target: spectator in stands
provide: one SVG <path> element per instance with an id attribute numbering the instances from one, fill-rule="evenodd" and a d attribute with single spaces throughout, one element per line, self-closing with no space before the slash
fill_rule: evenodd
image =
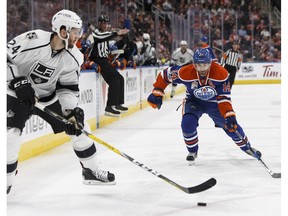
<path id="1" fill-rule="evenodd" d="M 265 41 L 269 40 L 270 36 L 270 32 L 268 31 L 266 27 L 264 27 L 260 33 L 261 38 Z"/>
<path id="2" fill-rule="evenodd" d="M 136 2 L 135 4 L 135 0 L 130 0 L 127 4 L 128 8 L 128 12 L 133 12 L 137 11 L 138 8 Z"/>
<path id="3" fill-rule="evenodd" d="M 196 44 L 200 34 L 206 35 L 211 34 L 210 40 L 210 44 L 221 50 L 227 50 L 228 46 L 225 46 L 228 37 L 232 34 L 231 30 L 236 28 L 241 41 L 250 40 L 251 46 L 255 36 L 261 34 L 260 29 L 265 25 L 269 29 L 271 40 L 279 30 L 279 22 L 274 23 L 267 15 L 264 9 L 260 10 L 257 1 L 246 0 L 198 1 L 191 1 L 183 0 L 179 1 L 165 0 L 146 0 L 142 1 L 144 5 L 143 7 L 134 0 L 129 0 L 127 4 L 128 14 L 131 20 L 131 31 L 135 32 L 136 38 L 144 32 L 150 35 L 151 41 L 155 40 L 155 28 L 154 15 L 151 11 L 151 7 L 158 7 L 160 14 L 160 21 L 159 32 L 158 43 L 156 47 L 160 56 L 170 59 L 170 50 L 172 42 L 172 37 L 171 20 L 167 17 L 166 8 L 162 5 L 166 2 L 172 6 L 174 13 L 180 17 L 187 18 L 187 11 L 201 13 L 201 18 L 198 16 L 190 17 L 192 26 L 197 20 L 198 33 L 194 27 L 191 36 L 194 40 L 191 44 Z M 21 9 L 18 13 L 18 6 L 12 4 L 16 1 L 7 1 L 7 6 L 9 13 L 7 10 L 7 39 L 15 36 L 20 21 L 16 19 L 21 17 Z M 37 1 L 37 5 L 38 11 L 46 11 L 46 16 L 50 16 L 56 10 L 63 7 L 62 1 L 48 0 L 50 1 Z M 116 5 L 114 1 L 104 0 L 102 2 L 103 10 L 124 15 L 124 6 L 123 1 L 118 0 Z M 49 19 L 37 19 L 38 14 L 34 14 L 35 20 L 30 20 L 32 14 L 26 13 L 26 15 L 30 15 L 27 23 L 28 27 L 32 23 L 42 28 L 50 28 Z M 87 18 L 87 23 L 90 19 L 82 6 L 87 4 L 87 1 L 79 0 L 79 12 Z M 125 19 L 123 15 L 117 16 L 117 25 L 121 26 Z M 222 37 L 222 11 L 224 14 L 224 22 L 225 26 L 224 41 Z M 252 51 L 257 48 L 252 46 L 247 56 L 252 56 Z M 13 5 L 17 16 L 14 16 L 13 10 L 10 10 L 11 5 Z M 276 44 L 278 50 L 281 50 L 281 41 Z M 219 54 L 218 50 L 214 50 L 215 54 Z M 244 26 L 244 32 L 239 30 Z M 237 24 L 235 21 L 236 16 L 237 18 Z M 163 13 L 165 18 L 162 19 Z M 209 33 L 207 29 L 209 27 Z"/>
<path id="4" fill-rule="evenodd" d="M 125 59 L 127 63 L 127 67 L 128 66 L 135 68 L 137 67 L 136 62 L 134 56 L 137 56 L 138 52 L 136 42 L 136 38 L 134 34 L 133 33 L 129 33 L 129 36 L 128 34 L 124 36 L 123 36 L 121 40 L 116 41 L 116 44 L 119 49 L 123 49 L 124 53 L 119 55 L 119 59 Z"/>
<path id="5" fill-rule="evenodd" d="M 172 11 L 173 9 L 173 8 L 170 1 L 169 0 L 165 0 L 162 5 L 163 12 L 164 11 Z"/>
<path id="6" fill-rule="evenodd" d="M 256 30 L 257 32 L 261 32 L 262 30 L 267 28 L 267 27 L 264 20 L 262 19 L 261 19 L 259 24 L 256 26 Z"/>
<path id="7" fill-rule="evenodd" d="M 238 29 L 238 33 L 239 37 L 246 37 L 247 35 L 247 31 L 244 25 L 241 25 L 239 31 Z"/>
<path id="8" fill-rule="evenodd" d="M 156 0 L 144 0 L 144 7 L 145 11 L 147 11 L 151 12 L 152 7 L 155 1 Z"/>

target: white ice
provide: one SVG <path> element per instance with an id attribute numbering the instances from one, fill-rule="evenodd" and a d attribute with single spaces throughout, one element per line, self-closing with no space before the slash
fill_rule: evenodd
<path id="1" fill-rule="evenodd" d="M 189 166 L 185 159 L 187 151 L 183 141 L 180 125 L 181 119 L 181 110 L 175 111 L 182 101 L 183 93 L 163 102 L 162 110 L 155 110 L 149 107 L 103 128 L 95 131 L 94 135 L 152 169 L 157 171 L 168 178 L 186 187 L 194 186 L 212 177 L 217 179 L 217 185 L 204 192 L 196 194 L 187 194 L 159 178 L 144 170 L 100 144 L 97 144 L 99 161 L 101 168 L 115 173 L 117 184 L 113 186 L 83 186 L 80 165 L 69 142 L 50 151 L 30 159 L 19 164 L 19 172 L 11 191 L 7 198 L 7 215 L 12 216 L 118 216 L 188 216 L 192 215 L 213 216 L 281 216 L 281 180 L 272 178 L 259 162 L 241 151 L 221 129 L 215 127 L 211 120 L 205 115 L 201 118 L 198 130 L 200 143 L 199 154 L 195 166 Z M 264 161 L 273 172 L 281 172 L 281 107 L 280 84 L 271 85 L 234 85 L 232 92 L 233 105 L 239 121 L 254 147 L 262 151 Z M 207 202 L 207 207 L 198 207 L 197 202 Z"/>

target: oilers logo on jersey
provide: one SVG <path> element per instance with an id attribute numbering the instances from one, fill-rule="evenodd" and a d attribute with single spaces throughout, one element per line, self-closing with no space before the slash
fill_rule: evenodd
<path id="1" fill-rule="evenodd" d="M 217 95 L 217 93 L 215 89 L 209 86 L 204 86 L 200 88 L 194 90 L 194 92 L 193 92 L 196 98 L 206 101 L 212 98 Z"/>

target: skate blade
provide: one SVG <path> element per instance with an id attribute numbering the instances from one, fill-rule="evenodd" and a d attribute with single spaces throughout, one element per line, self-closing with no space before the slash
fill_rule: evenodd
<path id="1" fill-rule="evenodd" d="M 128 113 L 128 109 L 127 111 L 117 110 L 118 111 L 122 113 Z"/>
<path id="2" fill-rule="evenodd" d="M 116 183 L 116 181 L 108 182 L 104 182 L 93 180 L 83 180 L 83 184 L 88 185 L 102 185 L 100 186 L 104 185 L 108 185 L 107 186 L 111 185 L 115 185 Z"/>
<path id="3" fill-rule="evenodd" d="M 116 118 L 120 117 L 120 114 L 114 114 L 109 112 L 105 112 L 104 116 L 105 114 L 105 116 L 114 117 L 118 117 Z"/>

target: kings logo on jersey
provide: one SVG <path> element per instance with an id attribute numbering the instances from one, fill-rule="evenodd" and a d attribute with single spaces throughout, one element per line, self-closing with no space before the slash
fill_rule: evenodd
<path id="1" fill-rule="evenodd" d="M 180 57 L 179 60 L 181 64 L 184 64 L 186 60 L 185 57 Z"/>
<path id="2" fill-rule="evenodd" d="M 32 39 L 37 39 L 38 37 L 36 33 L 34 32 L 30 32 L 28 33 L 27 33 L 26 37 L 31 40 Z"/>
<path id="3" fill-rule="evenodd" d="M 212 98 L 217 95 L 217 93 L 215 89 L 209 86 L 204 86 L 198 89 L 194 90 L 194 92 L 193 92 L 196 98 L 206 101 Z"/>
<path id="4" fill-rule="evenodd" d="M 47 66 L 42 63 L 38 62 L 33 68 L 30 74 L 31 79 L 32 79 L 35 84 L 40 84 L 47 83 L 54 73 L 55 72 L 55 68 L 52 68 Z"/>

